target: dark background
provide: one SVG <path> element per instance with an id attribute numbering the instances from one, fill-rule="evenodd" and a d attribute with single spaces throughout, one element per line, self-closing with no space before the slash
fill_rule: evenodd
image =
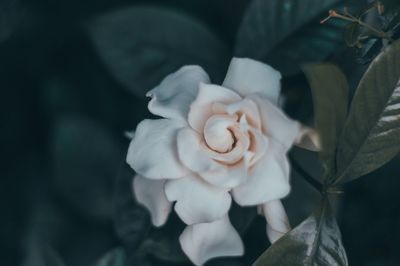
<path id="1" fill-rule="evenodd" d="M 67 265 L 93 265 L 104 253 L 118 246 L 125 246 L 130 265 L 186 265 L 167 262 L 154 255 L 137 254 L 139 244 L 151 230 L 146 211 L 134 203 L 130 193 L 130 179 L 133 174 L 124 163 L 126 149 L 129 141 L 125 136 L 126 131 L 133 130 L 139 121 L 150 116 L 146 108 L 147 102 L 143 94 L 159 82 L 161 78 L 184 64 L 195 63 L 202 65 L 217 84 L 222 80 L 231 56 L 235 54 L 236 34 L 250 0 L 218 0 L 214 1 L 188 0 L 131 1 L 113 0 L 61 0 L 57 1 L 35 0 L 0 0 L 0 207 L 0 265 L 44 266 L 58 254 Z M 400 184 L 400 158 L 398 157 L 385 166 L 371 174 L 346 185 L 337 202 L 337 215 L 350 265 L 399 265 L 400 211 L 398 188 Z M 303 74 L 285 75 L 283 87 L 287 100 L 286 107 L 289 115 L 308 123 L 312 115 L 311 96 Z M 215 260 L 210 265 L 250 265 L 267 246 L 263 219 L 257 218 L 244 235 L 247 251 L 245 259 Z M 317 199 L 314 192 L 295 174 L 292 178 L 294 193 L 285 201 L 294 226 L 312 210 Z M 324 59 L 338 63 L 344 69 L 353 69 L 352 50 L 341 41 Z M 315 165 L 315 156 L 306 153 L 305 168 Z M 359 79 L 359 74 L 349 71 L 349 78 L 355 82 Z M 180 232 L 173 225 L 168 233 L 176 237 Z M 293 53 L 300 53 L 293 44 Z M 167 250 L 159 253 L 174 255 Z M 318 173 L 313 167 L 308 171 Z"/>

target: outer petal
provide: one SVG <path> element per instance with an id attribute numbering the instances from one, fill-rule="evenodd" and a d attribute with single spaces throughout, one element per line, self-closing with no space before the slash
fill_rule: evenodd
<path id="1" fill-rule="evenodd" d="M 139 175 L 136 175 L 132 182 L 134 195 L 137 201 L 145 206 L 150 212 L 153 225 L 158 226 L 162 226 L 167 220 L 172 208 L 172 203 L 168 201 L 166 197 L 164 192 L 164 188 L 165 180 L 151 180 L 143 177 Z"/>
<path id="2" fill-rule="evenodd" d="M 182 249 L 194 264 L 198 266 L 203 264 L 208 260 L 215 257 L 236 256 L 240 256 L 244 254 L 244 245 L 239 235 L 233 227 L 227 215 L 220 220 L 210 223 L 195 224 L 190 226 L 187 226 L 179 238 Z"/>
<path id="3" fill-rule="evenodd" d="M 276 105 L 278 105 L 278 100 L 280 93 L 280 84 L 281 74 L 270 66 L 254 60 L 246 58 L 233 58 L 228 69 L 226 77 L 223 83 L 223 86 L 237 91 L 240 95 L 244 96 L 257 93 L 267 98 Z"/>
<path id="4" fill-rule="evenodd" d="M 319 135 L 315 130 L 302 125 L 295 141 L 295 144 L 300 147 L 306 149 L 313 151 L 320 151 L 321 149 L 321 143 Z"/>
<path id="5" fill-rule="evenodd" d="M 168 76 L 156 87 L 147 93 L 146 95 L 152 98 L 148 105 L 149 110 L 154 114 L 167 118 L 169 118 L 187 121 L 187 116 L 191 104 L 197 95 L 200 82 L 206 83 L 210 82 L 208 75 L 200 66 L 192 65 L 184 66 L 174 73 Z"/>
<path id="6" fill-rule="evenodd" d="M 169 179 L 182 177 L 189 172 L 179 161 L 177 155 L 176 138 L 178 130 L 183 127 L 182 123 L 167 119 L 151 120 L 147 119 L 142 121 L 137 127 L 134 138 L 132 140 L 129 147 L 127 157 L 127 163 L 139 174 L 151 179 Z"/>
<path id="7" fill-rule="evenodd" d="M 284 208 L 280 200 L 272 200 L 262 205 L 262 212 L 266 218 L 267 224 L 267 235 L 271 243 L 272 244 L 280 238 L 290 230 L 290 226 L 289 221 Z"/>
<path id="8" fill-rule="evenodd" d="M 189 111 L 188 120 L 191 127 L 200 133 L 202 132 L 206 121 L 213 114 L 217 114 L 213 110 L 213 103 L 220 103 L 229 104 L 241 100 L 240 96 L 234 92 L 230 90 L 220 86 L 208 84 L 201 83 L 200 85 L 198 94 L 196 100 L 192 104 Z"/>
<path id="9" fill-rule="evenodd" d="M 298 137 L 300 131 L 301 125 L 296 121 L 291 119 L 284 114 L 283 111 L 276 106 L 265 98 L 261 97 L 258 94 L 249 96 L 258 106 L 260 110 L 262 124 L 264 133 L 268 136 L 270 136 L 283 145 L 286 149 L 290 149 L 293 144 Z"/>
<path id="10" fill-rule="evenodd" d="M 232 190 L 233 198 L 239 205 L 244 206 L 256 205 L 273 200 L 285 197 L 290 192 L 289 177 L 289 164 L 284 151 L 280 144 L 270 140 L 268 149 L 264 155 L 249 171 L 247 181 Z"/>
<path id="11" fill-rule="evenodd" d="M 187 224 L 190 225 L 196 223 L 202 223 L 211 222 L 219 219 L 227 213 L 231 204 L 231 197 L 228 192 L 228 190 L 215 187 L 205 182 L 199 177 L 195 175 L 189 175 L 179 179 L 166 181 L 165 189 L 165 193 L 169 201 L 177 201 L 175 205 L 175 210 L 180 218 Z"/>

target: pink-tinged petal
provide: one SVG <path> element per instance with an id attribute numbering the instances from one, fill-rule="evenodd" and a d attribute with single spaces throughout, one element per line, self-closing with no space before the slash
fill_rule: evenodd
<path id="1" fill-rule="evenodd" d="M 177 142 L 179 159 L 187 168 L 197 173 L 205 180 L 209 183 L 218 187 L 225 188 L 232 188 L 243 182 L 247 176 L 247 171 L 248 163 L 253 155 L 250 153 L 246 154 L 241 152 L 239 155 L 244 158 L 237 162 L 235 149 L 231 151 L 232 154 L 220 154 L 213 152 L 209 149 L 196 131 L 186 128 L 179 130 Z M 225 164 L 222 159 L 228 159 L 236 163 L 233 165 Z M 215 160 L 220 159 L 220 162 Z"/>
<path id="2" fill-rule="evenodd" d="M 280 84 L 281 74 L 270 66 L 248 58 L 233 58 L 228 69 L 226 77 L 223 83 L 223 86 L 234 90 L 244 97 L 251 94 L 257 93 L 267 98 L 277 106 L 281 88 Z"/>
<path id="3" fill-rule="evenodd" d="M 266 228 L 268 237 L 271 243 L 272 244 L 280 238 L 289 231 L 292 230 L 291 229 L 287 215 L 283 205 L 280 200 L 273 200 L 268 202 L 261 205 L 262 212 L 266 219 L 267 224 Z"/>
<path id="4" fill-rule="evenodd" d="M 204 138 L 207 144 L 211 149 L 221 153 L 226 153 L 232 149 L 235 142 L 235 140 L 230 129 L 232 127 L 236 124 L 237 120 L 236 116 L 222 115 L 213 115 L 206 121 L 204 129 Z"/>
<path id="5" fill-rule="evenodd" d="M 193 175 L 189 175 L 179 179 L 172 180 L 168 180 L 165 185 L 165 192 L 166 196 L 169 201 L 176 201 L 175 210 L 178 215 L 185 223 L 189 225 L 197 223 L 205 223 L 217 220 L 224 216 L 228 211 L 231 205 L 231 197 L 227 189 L 218 188 L 207 183 L 198 176 L 194 174 Z"/>
<path id="6" fill-rule="evenodd" d="M 209 223 L 204 223 L 187 226 L 180 236 L 179 240 L 183 251 L 195 265 L 200 266 L 210 259 L 218 257 L 237 256 L 242 256 L 244 253 L 244 246 L 240 236 L 229 221 L 229 218 L 226 214 L 222 219 Z"/>
<path id="7" fill-rule="evenodd" d="M 248 152 L 244 154 L 244 155 L 242 160 L 233 165 L 227 165 L 221 164 L 219 168 L 213 171 L 201 172 L 199 174 L 202 178 L 212 185 L 223 188 L 232 188 L 237 186 L 243 183 L 246 179 L 248 175 L 248 163 L 251 158 L 254 155 Z"/>
<path id="8" fill-rule="evenodd" d="M 249 169 L 247 181 L 237 187 L 233 188 L 232 193 L 234 199 L 240 206 L 247 206 L 256 205 L 273 200 L 283 198 L 290 192 L 289 175 L 289 164 L 285 154 L 284 148 L 278 143 L 270 140 L 268 149 L 262 158 L 254 165 Z"/>
<path id="9" fill-rule="evenodd" d="M 187 121 L 187 116 L 191 104 L 197 96 L 200 83 L 209 83 L 210 81 L 206 72 L 199 66 L 193 65 L 189 65 L 181 68 L 176 72 L 169 75 L 156 87 L 145 95 L 152 98 L 148 105 L 149 110 L 154 114 L 167 118 L 175 119 L 185 121 Z"/>
<path id="10" fill-rule="evenodd" d="M 295 141 L 295 144 L 300 147 L 308 150 L 315 151 L 320 151 L 321 149 L 321 144 L 320 137 L 317 131 L 314 130 L 303 125 L 301 125 L 299 132 Z"/>
<path id="11" fill-rule="evenodd" d="M 192 104 L 188 115 L 188 119 L 190 126 L 198 132 L 202 134 L 205 123 L 212 114 L 216 114 L 213 111 L 213 103 L 222 103 L 227 104 L 242 100 L 241 97 L 236 93 L 231 90 L 225 88 L 220 86 L 208 84 L 201 83 L 199 89 L 198 94 L 195 100 Z"/>
<path id="12" fill-rule="evenodd" d="M 164 192 L 164 187 L 166 180 L 151 180 L 143 177 L 139 175 L 136 175 L 132 182 L 134 195 L 137 201 L 143 205 L 147 208 L 151 215 L 151 220 L 153 224 L 158 227 L 164 225 L 167 220 L 172 208 L 172 203 L 168 201 Z"/>
<path id="13" fill-rule="evenodd" d="M 301 126 L 298 122 L 287 117 L 285 113 L 275 105 L 266 99 L 258 95 L 250 95 L 249 97 L 258 105 L 260 112 L 262 124 L 263 133 L 273 138 L 277 141 L 281 143 L 286 149 L 290 149 L 297 138 L 300 131 Z"/>
<path id="14" fill-rule="evenodd" d="M 195 172 L 212 171 L 219 168 L 219 164 L 213 160 L 205 153 L 203 148 L 201 147 L 205 145 L 200 135 L 195 131 L 188 128 L 184 128 L 179 131 L 177 138 L 178 155 L 181 162 L 189 169 Z"/>
<path id="15" fill-rule="evenodd" d="M 260 129 L 261 127 L 261 123 L 259 111 L 257 105 L 251 100 L 246 98 L 242 100 L 225 106 L 225 109 L 228 114 L 233 114 L 238 113 L 242 115 L 245 115 L 247 120 L 251 126 Z"/>
<path id="16" fill-rule="evenodd" d="M 268 142 L 269 144 L 268 138 L 264 136 L 260 130 L 252 128 L 249 129 L 250 142 L 249 151 L 251 151 L 254 155 L 249 162 L 249 166 L 251 166 L 257 163 L 259 159 L 263 157 L 268 148 Z"/>
<path id="17" fill-rule="evenodd" d="M 240 127 L 236 125 L 229 129 L 232 135 L 235 139 L 235 144 L 230 151 L 224 153 L 218 152 L 212 149 L 204 142 L 201 143 L 201 147 L 203 148 L 205 154 L 211 158 L 221 163 L 230 165 L 234 164 L 243 158 L 245 152 L 249 149 L 250 145 L 250 137 L 248 133 L 241 131 Z"/>
<path id="18" fill-rule="evenodd" d="M 184 176 L 189 172 L 180 162 L 177 155 L 176 139 L 178 130 L 185 126 L 181 123 L 173 120 L 165 119 L 151 120 L 147 119 L 142 121 L 137 127 L 134 138 L 132 140 L 129 147 L 126 162 L 139 174 L 151 179 L 169 179 L 178 178 Z"/>

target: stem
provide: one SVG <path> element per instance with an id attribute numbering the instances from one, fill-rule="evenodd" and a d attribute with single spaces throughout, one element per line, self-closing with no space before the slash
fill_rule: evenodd
<path id="1" fill-rule="evenodd" d="M 303 168 L 293 157 L 289 155 L 289 159 L 295 171 L 302 176 L 304 180 L 308 182 L 312 187 L 322 194 L 323 192 L 323 185 L 315 179 L 303 169 Z"/>
<path id="2" fill-rule="evenodd" d="M 325 19 L 320 22 L 323 23 L 327 21 L 328 19 L 333 18 L 337 18 L 354 23 L 356 23 L 363 27 L 367 28 L 368 29 L 377 35 L 378 37 L 389 40 L 391 42 L 393 42 L 393 40 L 387 33 L 376 28 L 362 21 L 361 18 L 357 18 L 352 15 L 345 9 L 345 13 L 343 14 L 339 13 L 338 11 L 332 10 L 329 11 L 329 16 Z"/>
<path id="3" fill-rule="evenodd" d="M 394 41 L 393 40 L 390 36 L 388 36 L 386 32 L 381 31 L 362 21 L 361 20 L 357 20 L 357 23 L 362 26 L 370 30 L 375 33 L 380 37 L 386 39 L 390 41 Z"/>

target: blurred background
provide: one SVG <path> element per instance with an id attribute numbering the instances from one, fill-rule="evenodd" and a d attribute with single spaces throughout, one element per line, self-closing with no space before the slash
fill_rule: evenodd
<path id="1" fill-rule="evenodd" d="M 85 0 L 0 0 L 0 211 L 0 264 L 29 266 L 144 265 L 190 265 L 180 250 L 177 238 L 183 226 L 174 215 L 162 230 L 151 228 L 148 213 L 134 201 L 130 189 L 133 173 L 125 163 L 125 155 L 129 141 L 125 133 L 132 130 L 140 120 L 151 117 L 147 109 L 146 92 L 159 83 L 164 76 L 187 64 L 200 64 L 217 84 L 222 81 L 230 59 L 234 55 L 255 58 L 271 64 L 283 73 L 283 90 L 289 115 L 306 123 L 312 123 L 312 104 L 310 91 L 299 66 L 304 63 L 327 61 L 335 62 L 346 72 L 353 90 L 367 65 L 355 50 L 346 46 L 343 23 L 332 21 L 320 26 L 319 21 L 327 16 L 329 8 L 349 6 L 356 10 L 370 1 L 306 0 L 259 1 L 241 0 Z M 337 215 L 350 265 L 399 265 L 400 215 L 400 159 L 398 155 L 390 163 L 371 174 L 345 186 L 337 201 Z M 241 233 L 246 244 L 246 254 L 243 258 L 215 260 L 206 265 L 249 265 L 269 246 L 265 234 L 265 223 L 250 207 L 243 210 L 234 207 L 231 214 L 235 226 Z M 318 195 L 294 172 L 292 178 L 293 192 L 284 202 L 293 225 L 299 224 L 318 203 Z M 315 154 L 294 150 L 305 170 L 317 177 L 320 171 Z M 384 1 L 387 10 L 395 10 L 399 2 Z M 367 50 L 369 56 L 373 58 L 373 50 Z"/>

